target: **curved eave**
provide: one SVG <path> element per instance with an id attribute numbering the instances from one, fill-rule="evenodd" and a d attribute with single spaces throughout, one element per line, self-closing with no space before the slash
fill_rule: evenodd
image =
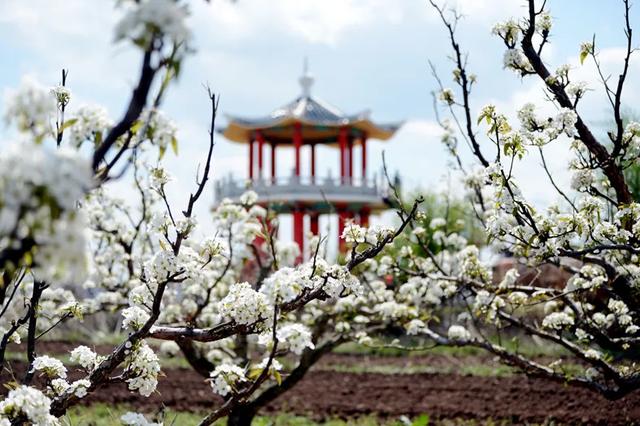
<path id="1" fill-rule="evenodd" d="M 398 123 L 387 125 L 378 125 L 367 119 L 345 119 L 340 122 L 333 122 L 331 123 L 310 121 L 303 118 L 291 117 L 284 117 L 264 122 L 257 120 L 255 123 L 248 120 L 238 120 L 228 116 L 229 122 L 227 127 L 218 131 L 228 140 L 238 143 L 248 143 L 249 139 L 256 130 L 266 131 L 277 128 L 284 129 L 283 132 L 291 132 L 296 122 L 303 124 L 303 139 L 308 140 L 329 140 L 333 137 L 326 135 L 326 130 L 315 135 L 313 128 L 318 127 L 329 129 L 329 133 L 334 133 L 330 130 L 334 130 L 336 138 L 340 128 L 346 126 L 360 131 L 366 133 L 369 139 L 375 139 L 384 141 L 390 139 L 403 123 Z"/>

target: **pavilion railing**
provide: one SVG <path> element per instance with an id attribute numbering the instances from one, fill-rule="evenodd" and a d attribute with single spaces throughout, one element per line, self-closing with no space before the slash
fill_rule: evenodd
<path id="1" fill-rule="evenodd" d="M 294 175 L 290 177 L 280 177 L 273 179 L 269 177 L 250 180 L 246 179 L 235 179 L 231 176 L 215 182 L 215 197 L 217 201 L 227 198 L 237 198 L 249 189 L 256 191 L 260 197 L 286 194 L 293 196 L 307 194 L 349 196 L 384 197 L 388 196 L 389 190 L 388 185 L 384 182 L 373 179 L 350 178 L 348 177 L 342 178 L 324 177 L 326 178 L 303 176 L 299 177 Z"/>

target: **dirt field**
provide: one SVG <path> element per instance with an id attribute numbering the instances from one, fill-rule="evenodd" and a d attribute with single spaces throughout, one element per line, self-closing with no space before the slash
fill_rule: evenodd
<path id="1" fill-rule="evenodd" d="M 522 376 L 496 377 L 465 376 L 456 374 L 404 374 L 340 373 L 328 369 L 333 363 L 352 364 L 360 362 L 373 363 L 377 357 L 361 357 L 345 355 L 332 355 L 322 362 L 322 367 L 311 372 L 294 390 L 267 408 L 265 413 L 283 411 L 309 416 L 318 419 L 328 417 L 351 417 L 374 413 L 384 417 L 427 413 L 433 418 L 464 418 L 504 420 L 517 424 L 554 420 L 559 423 L 615 425 L 640 424 L 640 392 L 615 402 L 609 402 L 593 392 L 540 379 L 528 379 Z M 221 401 L 213 395 L 208 384 L 189 368 L 164 369 L 165 376 L 160 379 L 158 393 L 149 398 L 143 398 L 128 391 L 124 385 L 114 385 L 104 388 L 86 399 L 84 403 L 101 402 L 113 404 L 129 404 L 141 410 L 154 411 L 162 404 L 177 410 L 206 410 L 215 408 Z M 15 371 L 24 370 L 24 363 L 14 363 Z M 410 362 L 429 362 L 429 357 L 420 357 Z M 1 384 L 10 378 L 4 371 L 0 377 Z M 399 358 L 391 358 L 392 363 L 406 362 Z"/>

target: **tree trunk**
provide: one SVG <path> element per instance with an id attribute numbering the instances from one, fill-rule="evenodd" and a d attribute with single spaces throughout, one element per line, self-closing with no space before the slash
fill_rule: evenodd
<path id="1" fill-rule="evenodd" d="M 232 410 L 228 416 L 227 422 L 227 426 L 250 426 L 257 412 L 253 409 L 245 406 L 238 406 Z"/>
<path id="2" fill-rule="evenodd" d="M 207 379 L 211 371 L 213 371 L 215 367 L 212 363 L 207 360 L 194 345 L 192 341 L 183 339 L 178 339 L 176 342 L 182 351 L 185 358 L 195 371 Z"/>

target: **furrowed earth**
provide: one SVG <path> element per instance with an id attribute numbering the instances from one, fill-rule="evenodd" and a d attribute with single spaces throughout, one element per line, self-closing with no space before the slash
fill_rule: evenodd
<path id="1" fill-rule="evenodd" d="M 334 353 L 325 357 L 295 388 L 267 407 L 260 414 L 284 412 L 306 416 L 318 420 L 330 418 L 353 418 L 374 414 L 382 418 L 396 418 L 403 415 L 413 417 L 427 412 L 431 419 L 491 419 L 513 424 L 537 423 L 619 425 L 640 424 L 640 391 L 616 401 L 609 401 L 593 391 L 543 379 L 531 378 L 505 371 L 497 375 L 470 373 L 464 374 L 463 365 L 480 365 L 490 368 L 500 368 L 494 359 L 485 355 L 468 355 L 461 359 L 448 355 L 430 354 L 408 357 L 396 357 Z M 208 383 L 192 369 L 168 364 L 163 369 L 164 376 L 159 378 L 157 392 L 147 399 L 129 391 L 123 383 L 106 386 L 83 400 L 83 404 L 104 403 L 111 405 L 125 405 L 142 412 L 155 412 L 163 405 L 175 411 L 212 411 L 223 401 L 213 394 Z M 39 347 L 39 353 L 66 353 L 78 344 L 61 342 L 43 342 Z M 27 365 L 22 361 L 16 360 L 10 363 L 12 371 L 4 370 L 0 376 L 0 383 L 8 383 L 13 375 L 22 374 Z M 72 380 L 81 377 L 83 373 L 72 368 L 69 375 Z M 106 353 L 109 347 L 96 347 L 99 352 Z"/>

